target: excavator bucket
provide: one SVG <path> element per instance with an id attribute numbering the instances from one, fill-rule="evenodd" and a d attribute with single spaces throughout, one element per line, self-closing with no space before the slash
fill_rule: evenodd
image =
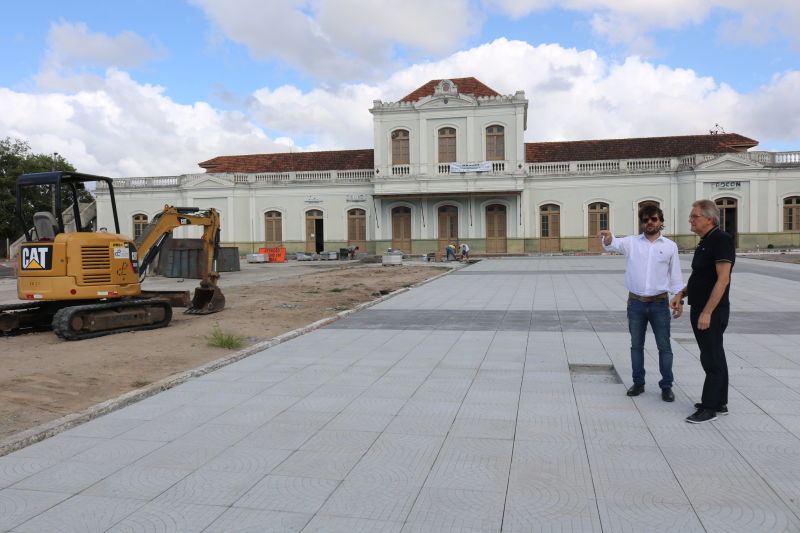
<path id="1" fill-rule="evenodd" d="M 195 290 L 191 306 L 183 312 L 187 314 L 208 314 L 218 312 L 224 309 L 225 305 L 225 298 L 221 290 L 218 286 L 204 286 L 202 285 Z"/>

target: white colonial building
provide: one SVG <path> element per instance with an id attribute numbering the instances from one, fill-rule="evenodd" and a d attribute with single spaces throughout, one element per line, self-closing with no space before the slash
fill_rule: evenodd
<path id="1" fill-rule="evenodd" d="M 334 250 L 351 243 L 370 253 L 392 248 L 416 254 L 440 251 L 450 242 L 467 242 L 476 253 L 492 254 L 597 250 L 596 231 L 607 228 L 620 235 L 638 232 L 637 210 L 645 203 L 657 203 L 666 214 L 665 232 L 686 249 L 697 241 L 687 228 L 692 201 L 703 198 L 715 200 L 722 210 L 724 228 L 735 235 L 739 248 L 800 247 L 800 152 L 752 152 L 758 141 L 736 134 L 726 134 L 540 143 L 524 143 L 528 102 L 522 91 L 503 96 L 474 78 L 432 80 L 397 102 L 373 101 L 374 149 L 223 156 L 199 163 L 207 172 L 187 175 L 115 179 L 115 191 L 123 232 L 135 235 L 165 204 L 215 208 L 222 213 L 222 241 L 247 253 L 261 247 L 285 247 L 288 252 Z M 98 196 L 98 225 L 112 226 L 104 190 Z"/>

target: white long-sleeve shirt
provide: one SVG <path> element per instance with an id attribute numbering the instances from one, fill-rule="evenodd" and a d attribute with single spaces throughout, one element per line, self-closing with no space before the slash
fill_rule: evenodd
<path id="1" fill-rule="evenodd" d="M 684 287 L 678 254 L 678 248 L 674 241 L 661 236 L 651 242 L 644 233 L 637 235 L 633 235 L 620 238 L 612 237 L 612 242 L 608 246 L 601 237 L 601 242 L 605 250 L 625 254 L 627 265 L 625 279 L 625 286 L 631 292 L 640 296 L 652 296 L 666 292 L 674 294 Z"/>

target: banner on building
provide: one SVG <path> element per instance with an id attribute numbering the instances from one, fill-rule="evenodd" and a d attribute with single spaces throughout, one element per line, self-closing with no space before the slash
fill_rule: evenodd
<path id="1" fill-rule="evenodd" d="M 453 173 L 480 172 L 490 172 L 492 169 L 492 165 L 490 161 L 482 161 L 484 162 L 468 163 L 450 163 L 450 172 Z"/>

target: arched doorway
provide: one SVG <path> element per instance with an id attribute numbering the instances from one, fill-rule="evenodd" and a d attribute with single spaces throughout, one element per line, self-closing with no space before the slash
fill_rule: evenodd
<path id="1" fill-rule="evenodd" d="M 597 235 L 598 231 L 609 230 L 609 204 L 602 202 L 595 202 L 588 205 L 588 243 L 587 247 L 588 251 L 596 252 L 600 252 L 604 250 Z"/>
<path id="2" fill-rule="evenodd" d="M 486 219 L 486 253 L 507 253 L 507 213 L 506 206 L 501 204 L 493 204 L 486 207 L 485 217 Z"/>
<path id="3" fill-rule="evenodd" d="M 438 208 L 438 250 L 444 253 L 446 246 L 451 243 L 458 245 L 458 210 L 456 206 L 447 205 Z"/>
<path id="4" fill-rule="evenodd" d="M 783 231 L 787 232 L 800 231 L 800 196 L 786 197 L 783 202 L 784 205 L 783 210 Z"/>
<path id="5" fill-rule="evenodd" d="M 561 250 L 560 241 L 560 206 L 553 204 L 545 204 L 540 207 L 540 220 L 541 224 L 540 235 L 540 251 L 545 252 L 555 252 Z"/>
<path id="6" fill-rule="evenodd" d="M 715 201 L 720 213 L 720 228 L 731 235 L 733 239 L 734 246 L 738 248 L 737 219 L 737 200 L 734 198 L 726 197 L 716 199 Z"/>
<path id="7" fill-rule="evenodd" d="M 411 208 L 404 206 L 399 206 L 392 209 L 392 248 L 396 250 L 401 250 L 407 253 L 411 253 Z"/>
<path id="8" fill-rule="evenodd" d="M 133 229 L 133 234 L 134 240 L 138 240 L 145 232 L 145 230 L 148 224 L 148 216 L 142 213 L 133 215 L 132 219 Z"/>
<path id="9" fill-rule="evenodd" d="M 283 247 L 282 234 L 282 214 L 278 211 L 269 211 L 265 213 L 265 247 L 270 248 L 279 248 Z"/>
<path id="10" fill-rule="evenodd" d="M 357 209 L 350 209 L 347 214 L 348 222 L 348 246 L 357 246 L 361 252 L 364 252 L 366 247 L 366 214 L 365 210 L 356 208 Z"/>
<path id="11" fill-rule="evenodd" d="M 322 210 L 310 210 L 306 212 L 306 251 L 319 253 L 324 250 L 324 237 L 323 214 Z"/>

